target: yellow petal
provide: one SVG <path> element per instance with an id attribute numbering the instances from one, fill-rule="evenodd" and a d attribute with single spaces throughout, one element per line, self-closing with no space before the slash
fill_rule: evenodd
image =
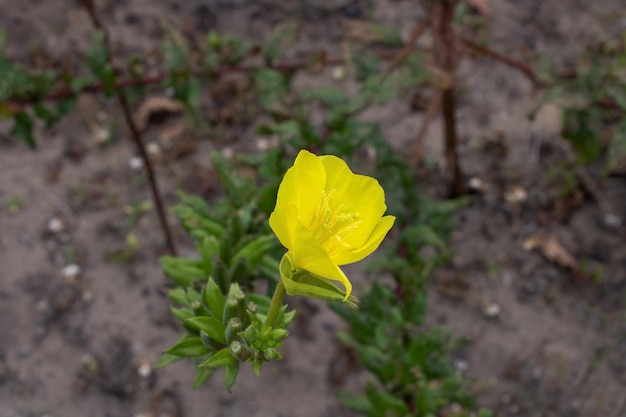
<path id="1" fill-rule="evenodd" d="M 318 157 L 305 150 L 301 150 L 297 156 L 293 166 L 286 173 L 279 187 L 276 206 L 277 210 L 290 204 L 295 206 L 301 222 L 307 227 L 311 224 L 316 209 L 320 202 L 326 181 L 326 173 L 322 164 Z"/>
<path id="2" fill-rule="evenodd" d="M 326 251 L 320 245 L 302 223 L 298 222 L 295 239 L 294 247 L 290 249 L 290 256 L 295 268 L 302 269 L 330 280 L 337 281 L 346 288 L 346 298 L 351 294 L 352 286 L 345 274 L 330 257 Z"/>
<path id="3" fill-rule="evenodd" d="M 365 243 L 361 247 L 348 251 L 343 251 L 332 257 L 332 260 L 338 265 L 344 265 L 360 261 L 376 250 L 384 238 L 395 222 L 395 216 L 384 216 L 377 224 Z"/>
<path id="4" fill-rule="evenodd" d="M 294 247 L 296 231 L 296 226 L 298 222 L 298 216 L 297 209 L 292 204 L 277 205 L 274 211 L 270 214 L 269 223 L 271 228 L 281 243 L 285 248 L 290 249 Z"/>
<path id="5" fill-rule="evenodd" d="M 353 247 L 357 248 L 363 245 L 369 237 L 386 210 L 384 191 L 376 179 L 362 175 L 354 174 L 343 160 L 333 156 L 321 156 L 320 159 L 326 171 L 326 191 L 334 190 L 330 204 L 336 207 L 341 205 L 344 213 L 358 213 L 360 225 L 343 237 L 343 241 Z"/>

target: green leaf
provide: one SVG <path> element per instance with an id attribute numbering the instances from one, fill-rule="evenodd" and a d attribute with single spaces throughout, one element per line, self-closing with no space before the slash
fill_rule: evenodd
<path id="1" fill-rule="evenodd" d="M 228 366 L 239 362 L 232 354 L 230 348 L 224 348 L 210 357 L 209 359 L 199 365 L 199 367 L 206 367 L 215 368 L 224 366 Z"/>
<path id="2" fill-rule="evenodd" d="M 263 256 L 270 250 L 276 246 L 276 238 L 272 235 L 266 235 L 257 238 L 243 246 L 240 250 L 236 252 L 231 261 L 231 265 L 235 263 L 240 259 L 244 258 L 248 261 L 248 265 L 253 269 L 257 266 Z"/>
<path id="3" fill-rule="evenodd" d="M 362 414 L 371 415 L 370 413 L 373 411 L 373 407 L 367 396 L 361 395 L 354 395 L 350 393 L 346 390 L 341 390 L 338 396 L 341 403 L 352 410 Z"/>
<path id="4" fill-rule="evenodd" d="M 25 111 L 20 111 L 14 114 L 14 124 L 11 133 L 25 144 L 31 149 L 35 149 L 37 146 L 34 138 L 32 133 L 33 125 L 34 124 L 32 119 Z"/>
<path id="5" fill-rule="evenodd" d="M 291 113 L 290 108 L 285 104 L 285 99 L 289 91 L 290 81 L 290 76 L 271 69 L 260 69 L 253 72 L 253 77 L 254 83 L 258 92 L 258 98 L 262 108 L 270 113 L 286 116 Z"/>
<path id="6" fill-rule="evenodd" d="M 217 369 L 215 368 L 202 367 L 198 367 L 195 378 L 192 385 L 193 389 L 197 389 L 210 379 L 213 375 Z"/>
<path id="7" fill-rule="evenodd" d="M 177 356 L 186 357 L 195 357 L 204 355 L 210 353 L 212 350 L 205 346 L 202 341 L 200 337 L 191 337 L 183 339 L 165 351 L 164 353 Z"/>
<path id="8" fill-rule="evenodd" d="M 174 302 L 178 304 L 183 305 L 188 307 L 189 306 L 184 289 L 180 287 L 177 287 L 177 288 L 169 290 L 168 293 L 168 297 Z"/>
<path id="9" fill-rule="evenodd" d="M 586 163 L 595 160 L 600 156 L 602 149 L 602 141 L 600 135 L 599 123 L 596 112 L 589 108 L 576 109 L 572 108 L 566 108 L 563 114 L 564 120 L 564 125 L 563 136 L 570 141 L 571 141 L 578 154 L 580 163 Z"/>
<path id="10" fill-rule="evenodd" d="M 179 361 L 185 358 L 181 357 L 183 356 L 179 356 L 170 354 L 163 353 L 165 354 L 162 354 L 160 359 L 152 366 L 155 368 L 159 368 Z"/>
<path id="11" fill-rule="evenodd" d="M 225 369 L 225 382 L 227 390 L 230 392 L 234 384 L 235 384 L 239 369 L 240 364 L 241 363 L 237 361 L 237 362 L 227 365 Z"/>
<path id="12" fill-rule="evenodd" d="M 187 308 L 181 308 L 171 307 L 172 314 L 178 319 L 183 322 L 188 319 L 193 317 L 194 315 L 193 311 Z"/>
<path id="13" fill-rule="evenodd" d="M 325 107 L 332 108 L 339 106 L 344 106 L 349 103 L 349 99 L 344 92 L 337 88 L 320 86 L 315 88 L 306 89 L 300 94 L 304 100 L 311 99 L 319 100 Z"/>
<path id="14" fill-rule="evenodd" d="M 204 331 L 213 339 L 223 344 L 226 344 L 225 333 L 225 327 L 223 323 L 211 317 L 193 317 L 185 320 L 185 324 L 189 325 L 193 328 Z"/>
<path id="15" fill-rule="evenodd" d="M 268 63 L 274 62 L 279 56 L 283 50 L 291 46 L 296 40 L 298 33 L 298 26 L 297 22 L 285 22 L 274 26 L 272 31 L 265 41 L 262 48 L 264 57 Z"/>
<path id="16" fill-rule="evenodd" d="M 201 261 L 191 259 L 167 256 L 164 256 L 159 259 L 161 266 L 166 274 L 178 285 L 183 286 L 187 286 L 197 279 L 205 279 L 207 278 Z"/>
<path id="17" fill-rule="evenodd" d="M 204 299 L 206 304 L 209 308 L 211 312 L 218 321 L 222 322 L 225 302 L 225 298 L 222 292 L 213 279 L 210 277 L 204 291 Z"/>

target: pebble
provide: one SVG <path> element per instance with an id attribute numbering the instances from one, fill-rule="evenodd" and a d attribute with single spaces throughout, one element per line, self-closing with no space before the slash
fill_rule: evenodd
<path id="1" fill-rule="evenodd" d="M 80 274 L 82 270 L 80 266 L 76 264 L 70 264 L 66 266 L 65 266 L 62 271 L 63 276 L 69 281 L 75 280 Z"/>
<path id="2" fill-rule="evenodd" d="M 142 378 L 147 378 L 151 376 L 152 372 L 152 368 L 150 364 L 146 361 L 144 361 L 138 366 L 137 371 L 138 375 Z"/>
<path id="3" fill-rule="evenodd" d="M 610 213 L 608 213 L 603 216 L 603 224 L 606 228 L 610 230 L 614 230 L 620 228 L 622 225 L 622 220 L 620 217 Z"/>
<path id="4" fill-rule="evenodd" d="M 338 67 L 333 68 L 332 73 L 333 78 L 337 80 L 343 80 L 345 77 L 346 73 L 345 68 L 341 66 L 336 66 Z"/>
<path id="5" fill-rule="evenodd" d="M 469 179 L 468 183 L 468 187 L 471 191 L 482 192 L 486 191 L 487 187 L 486 183 L 484 181 L 477 177 L 473 177 Z"/>
<path id="6" fill-rule="evenodd" d="M 65 225 L 62 219 L 61 219 L 57 217 L 52 217 L 54 218 L 49 219 L 47 226 L 48 231 L 49 231 L 53 233 L 58 233 L 64 230 L 65 229 Z"/>
<path id="7" fill-rule="evenodd" d="M 155 157 L 156 157 L 160 156 L 161 152 L 161 148 L 159 144 L 155 142 L 149 142 L 146 146 L 146 150 L 149 155 Z"/>
<path id="8" fill-rule="evenodd" d="M 495 318 L 499 316 L 501 312 L 501 310 L 500 306 L 496 303 L 491 303 L 483 307 L 483 315 L 488 318 Z"/>
<path id="9" fill-rule="evenodd" d="M 143 167 L 143 163 L 142 159 L 136 156 L 129 158 L 129 165 L 131 169 L 136 171 L 142 169 Z"/>
<path id="10" fill-rule="evenodd" d="M 512 204 L 518 204 L 523 202 L 527 200 L 528 194 L 526 190 L 520 186 L 512 186 L 505 192 L 504 197 L 505 201 Z"/>

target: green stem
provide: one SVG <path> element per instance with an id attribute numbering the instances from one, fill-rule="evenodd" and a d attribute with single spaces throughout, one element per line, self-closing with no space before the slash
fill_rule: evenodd
<path id="1" fill-rule="evenodd" d="M 273 296 L 271 302 L 267 317 L 265 324 L 265 327 L 270 328 L 274 328 L 276 324 L 276 320 L 280 309 L 282 306 L 282 301 L 285 294 L 286 293 L 284 284 L 280 280 L 277 285 Z"/>

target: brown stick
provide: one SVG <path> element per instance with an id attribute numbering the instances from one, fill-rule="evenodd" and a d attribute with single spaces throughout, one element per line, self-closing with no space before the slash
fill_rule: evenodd
<path id="1" fill-rule="evenodd" d="M 135 144 L 146 169 L 152 194 L 153 199 L 156 205 L 159 219 L 165 238 L 168 250 L 171 255 L 176 255 L 176 250 L 167 219 L 163 203 L 152 164 L 141 139 L 141 135 L 133 120 L 129 104 L 123 90 L 116 86 L 115 93 L 123 112 L 126 123 L 131 133 L 131 137 Z M 105 51 L 109 65 L 113 68 L 113 61 L 108 36 L 101 23 L 95 6 L 92 0 L 82 0 L 82 4 L 89 15 L 95 28 L 101 31 L 104 35 Z"/>
<path id="2" fill-rule="evenodd" d="M 439 0 L 431 6 L 430 18 L 435 44 L 435 52 L 438 63 L 448 74 L 455 74 L 458 59 L 457 38 L 453 26 L 454 11 L 457 0 Z M 449 193 L 452 198 L 464 194 L 464 184 L 457 151 L 457 135 L 456 130 L 454 85 L 443 91 L 442 100 L 442 113 L 444 120 L 445 154 L 447 167 L 452 176 L 449 186 Z"/>
<path id="3" fill-rule="evenodd" d="M 421 125 L 416 138 L 411 163 L 417 164 L 420 162 L 423 148 L 423 141 L 431 121 L 440 105 L 443 95 L 443 91 L 438 89 L 437 89 L 430 100 Z"/>
<path id="4" fill-rule="evenodd" d="M 532 83 L 538 86 L 546 86 L 543 81 L 539 80 L 534 70 L 529 66 L 523 63 L 505 55 L 495 51 L 485 46 L 478 44 L 467 38 L 460 36 L 459 39 L 463 45 L 472 49 L 477 52 L 497 60 L 513 68 L 518 70 L 528 77 Z"/>
<path id="5" fill-rule="evenodd" d="M 404 46 L 397 54 L 387 69 L 385 75 L 387 75 L 394 71 L 406 58 L 414 49 L 414 44 L 428 27 L 429 23 L 427 19 L 425 19 L 418 22 L 412 31 L 410 37 L 408 41 Z"/>

